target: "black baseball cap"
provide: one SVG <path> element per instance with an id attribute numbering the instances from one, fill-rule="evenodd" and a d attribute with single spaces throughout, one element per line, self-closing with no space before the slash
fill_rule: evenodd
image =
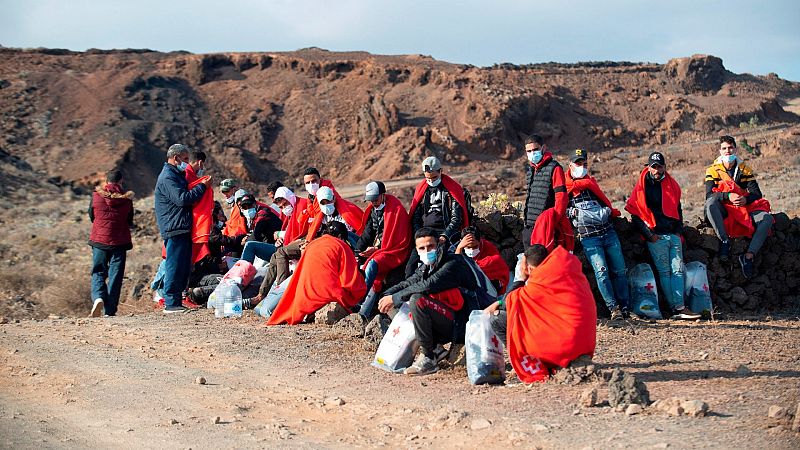
<path id="1" fill-rule="evenodd" d="M 657 165 L 666 166 L 666 163 L 665 158 L 663 154 L 659 152 L 652 152 L 649 157 L 648 160 L 647 165 L 650 166 Z"/>
<path id="2" fill-rule="evenodd" d="M 586 150 L 582 149 L 578 148 L 580 149 L 576 149 L 571 153 L 570 157 L 570 161 L 574 163 L 580 160 L 588 160 L 588 154 Z"/>

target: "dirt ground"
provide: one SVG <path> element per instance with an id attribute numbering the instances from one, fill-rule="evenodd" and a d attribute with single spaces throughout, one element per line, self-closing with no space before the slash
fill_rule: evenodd
<path id="1" fill-rule="evenodd" d="M 650 408 L 630 417 L 607 406 L 578 407 L 579 394 L 592 385 L 565 386 L 551 382 L 529 386 L 516 383 L 495 387 L 469 385 L 464 367 L 447 368 L 429 377 L 410 377 L 388 373 L 369 366 L 373 353 L 364 349 L 362 341 L 322 325 L 268 327 L 250 314 L 241 320 L 216 320 L 206 309 L 191 313 L 171 316 L 150 313 L 101 319 L 49 319 L 0 325 L 0 447 L 5 448 L 290 448 L 477 448 L 484 447 L 555 448 L 799 448 L 800 435 L 789 431 L 789 421 L 768 418 L 767 411 L 772 404 L 794 409 L 800 400 L 800 321 L 796 318 L 752 321 L 631 323 L 616 329 L 600 323 L 595 361 L 605 368 L 617 367 L 635 374 L 648 384 L 652 401 L 674 396 L 704 400 L 711 408 L 707 418 L 672 417 Z M 600 386 L 600 401 L 606 400 L 606 388 Z M 206 385 L 195 384 L 198 376 L 206 377 Z"/>

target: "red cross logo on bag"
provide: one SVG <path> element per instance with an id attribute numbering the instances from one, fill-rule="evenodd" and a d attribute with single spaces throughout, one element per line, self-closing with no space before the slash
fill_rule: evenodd
<path id="1" fill-rule="evenodd" d="M 542 365 L 541 360 L 537 357 L 530 355 L 525 355 L 521 361 L 521 365 L 524 371 L 530 373 L 528 374 L 534 375 L 542 370 Z"/>
<path id="2" fill-rule="evenodd" d="M 708 292 L 709 289 L 707 285 L 705 283 L 703 286 L 703 290 L 706 292 Z"/>
<path id="3" fill-rule="evenodd" d="M 493 335 L 491 339 L 492 343 L 493 344 L 495 348 L 497 348 L 499 344 L 499 342 L 496 336 Z"/>
<path id="4" fill-rule="evenodd" d="M 645 287 L 648 292 L 652 292 L 654 287 L 649 281 L 646 286 L 645 284 Z"/>
<path id="5" fill-rule="evenodd" d="M 399 334 L 400 330 L 400 328 L 399 326 L 392 330 L 393 337 L 394 335 L 395 337 Z"/>

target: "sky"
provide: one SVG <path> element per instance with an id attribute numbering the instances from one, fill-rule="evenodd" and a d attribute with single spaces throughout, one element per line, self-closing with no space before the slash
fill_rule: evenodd
<path id="1" fill-rule="evenodd" d="M 729 71 L 762 75 L 773 72 L 785 79 L 800 81 L 800 0 L 665 1 L 601 0 L 587 1 L 495 0 L 474 1 L 292 0 L 0 0 L 0 45 L 8 47 L 44 47 L 83 50 L 90 48 L 147 48 L 161 51 L 184 50 L 196 53 L 248 51 L 287 51 L 314 46 L 334 51 L 366 51 L 377 54 L 425 54 L 444 61 L 484 66 L 506 62 L 518 64 L 543 62 L 622 61 L 665 63 L 668 59 L 702 53 L 721 57 Z"/>

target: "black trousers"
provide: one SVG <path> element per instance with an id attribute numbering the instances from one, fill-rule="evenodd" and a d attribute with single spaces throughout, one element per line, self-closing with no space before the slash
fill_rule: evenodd
<path id="1" fill-rule="evenodd" d="M 437 301 L 425 296 L 418 294 L 413 294 L 409 300 L 409 304 L 416 335 L 422 352 L 429 358 L 434 358 L 434 350 L 437 344 L 444 344 L 452 341 L 455 313 L 451 308 Z"/>

